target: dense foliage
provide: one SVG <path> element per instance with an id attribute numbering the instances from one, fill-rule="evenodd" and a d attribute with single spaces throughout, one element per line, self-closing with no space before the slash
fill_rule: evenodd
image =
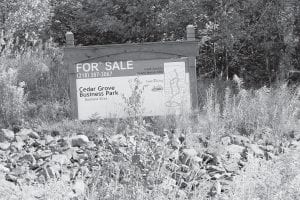
<path id="1" fill-rule="evenodd" d="M 75 35 L 76 45 L 88 45 L 118 43 L 180 40 L 184 38 L 186 25 L 193 24 L 197 27 L 197 36 L 201 43 L 200 55 L 198 61 L 199 77 L 204 78 L 216 78 L 227 80 L 232 78 L 235 73 L 244 79 L 246 86 L 257 87 L 270 84 L 287 78 L 288 70 L 299 70 L 299 61 L 300 45 L 298 36 L 300 27 L 299 18 L 300 2 L 295 0 L 286 1 L 282 0 L 275 1 L 267 0 L 260 1 L 256 0 L 233 0 L 229 1 L 219 0 L 146 0 L 142 1 L 134 0 L 115 0 L 111 1 L 99 0 L 49 0 L 45 1 L 37 0 L 16 1 L 12 0 L 0 0 L 1 18 L 0 22 L 1 36 L 1 51 L 7 50 L 22 51 L 25 47 L 43 44 L 48 40 L 63 45 L 65 41 L 65 32 L 72 31 Z"/>

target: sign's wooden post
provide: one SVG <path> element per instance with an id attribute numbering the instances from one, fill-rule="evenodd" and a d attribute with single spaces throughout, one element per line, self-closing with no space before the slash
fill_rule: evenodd
<path id="1" fill-rule="evenodd" d="M 195 27 L 192 25 L 188 25 L 186 29 L 187 39 L 189 41 L 195 41 L 196 40 L 195 35 Z"/>
<path id="2" fill-rule="evenodd" d="M 69 68 L 68 69 L 69 77 L 68 75 L 69 81 L 69 92 L 71 103 L 71 108 L 72 116 L 74 119 L 77 118 L 78 115 L 77 110 L 77 100 L 76 91 L 72 88 L 76 88 L 76 73 L 72 73 L 72 70 L 70 69 L 72 66 L 72 62 L 69 61 L 71 60 L 65 59 L 69 56 L 65 55 L 69 52 L 67 51 L 65 51 L 64 60 L 65 65 Z M 69 48 L 75 47 L 74 36 L 75 35 L 71 32 L 67 32 L 65 35 L 66 39 L 66 47 L 70 47 Z"/>
<path id="3" fill-rule="evenodd" d="M 67 47 L 71 47 L 74 46 L 74 34 L 71 32 L 67 32 L 65 36 L 66 38 L 66 43 Z"/>
<path id="4" fill-rule="evenodd" d="M 196 111 L 197 113 L 198 107 L 198 95 L 197 82 L 196 63 L 196 56 L 190 56 L 188 57 L 189 63 L 189 68 L 190 82 L 190 86 L 191 102 L 193 111 Z M 187 41 L 196 41 L 195 31 L 195 27 L 193 25 L 189 25 L 186 27 Z"/>
<path id="5" fill-rule="evenodd" d="M 135 79 L 140 79 L 145 89 L 143 94 L 145 111 L 142 115 L 149 116 L 162 115 L 176 113 L 184 107 L 195 111 L 198 107 L 196 65 L 196 58 L 199 52 L 199 43 L 195 38 L 195 27 L 190 24 L 187 28 L 187 41 L 160 42 L 106 45 L 101 45 L 77 47 L 74 44 L 74 35 L 70 32 L 66 33 L 66 46 L 64 49 L 64 64 L 68 66 L 70 87 L 70 94 L 73 117 L 82 120 L 89 119 L 96 114 L 100 117 L 104 118 L 117 117 L 124 117 L 120 106 L 123 100 L 123 96 L 128 96 L 131 89 L 130 84 Z"/>

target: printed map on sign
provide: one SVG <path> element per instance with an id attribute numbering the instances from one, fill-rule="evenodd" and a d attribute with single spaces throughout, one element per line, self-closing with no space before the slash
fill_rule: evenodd
<path id="1" fill-rule="evenodd" d="M 186 103 L 185 93 L 187 89 L 186 76 L 187 76 L 185 70 L 185 62 L 169 62 L 164 64 L 164 70 L 165 94 L 164 92 L 166 103 L 165 101 L 165 106 L 170 108 L 171 107 L 179 107 L 184 104 Z"/>
<path id="2" fill-rule="evenodd" d="M 155 116 L 179 113 L 185 105 L 185 109 L 190 109 L 189 75 L 186 70 L 185 61 L 181 59 L 174 60 L 168 59 L 162 59 L 160 60 L 119 61 L 107 62 L 102 62 L 80 63 L 76 64 L 77 76 L 76 82 L 78 111 L 78 118 L 82 120 L 90 119 L 94 116 L 106 118 L 117 117 L 126 117 L 127 114 L 124 108 L 128 106 L 124 101 L 124 97 L 129 98 L 133 91 L 132 84 L 136 79 L 141 84 L 139 88 L 143 88 L 142 95 L 142 108 L 144 116 Z"/>

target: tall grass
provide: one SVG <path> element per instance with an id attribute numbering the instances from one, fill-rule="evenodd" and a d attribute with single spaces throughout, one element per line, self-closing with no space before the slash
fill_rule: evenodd
<path id="1" fill-rule="evenodd" d="M 18 84 L 17 80 L 16 79 L 16 71 L 12 69 L 7 70 L 9 71 L 4 71 L 0 72 L 0 95 L 1 93 L 0 100 L 0 125 L 6 126 L 10 126 L 22 124 L 22 122 L 24 119 L 24 114 L 26 97 L 25 96 L 22 82 Z"/>
<path id="2" fill-rule="evenodd" d="M 20 114 L 16 117 L 5 118 L 5 125 L 14 123 L 16 122 L 7 122 L 10 120 L 22 118 L 24 122 L 30 119 L 40 119 L 46 121 L 58 121 L 69 116 L 70 112 L 69 106 L 68 87 L 68 73 L 62 62 L 62 51 L 53 44 L 48 44 L 47 49 L 41 46 L 32 48 L 27 48 L 26 51 L 22 51 L 22 53 L 5 51 L 0 57 L 1 89 L 3 95 L 2 96 L 1 106 L 3 115 L 4 109 L 8 110 L 17 109 Z M 26 95 L 26 101 L 22 99 L 22 95 Z M 16 88 L 14 93 L 12 93 L 13 88 Z M 21 82 L 22 87 L 19 87 Z M 23 116 L 21 118 L 21 112 Z"/>
<path id="3" fill-rule="evenodd" d="M 235 177 L 231 185 L 229 197 L 233 200 L 241 200 L 239 199 L 248 200 L 258 199 L 275 200 L 295 200 L 299 199 L 300 193 L 299 189 L 300 183 L 300 163 L 299 150 L 289 153 L 280 156 L 271 162 L 263 160 L 256 158 L 251 158 L 248 164 L 243 171 L 239 175 Z"/>
<path id="4" fill-rule="evenodd" d="M 275 88 L 271 88 L 263 87 L 257 90 L 244 90 L 241 84 L 237 82 L 238 92 L 236 93 L 227 87 L 221 103 L 217 100 L 218 94 L 212 84 L 207 91 L 206 102 L 204 108 L 206 118 L 211 128 L 216 129 L 213 131 L 218 132 L 218 137 L 235 134 L 247 136 L 256 141 L 260 139 L 274 143 L 281 141 L 297 128 L 299 124 L 299 113 L 300 105 L 299 101 L 300 95 L 300 88 L 290 88 L 285 84 Z"/>

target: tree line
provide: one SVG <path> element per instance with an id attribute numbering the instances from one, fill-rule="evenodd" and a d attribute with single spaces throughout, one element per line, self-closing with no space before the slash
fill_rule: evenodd
<path id="1" fill-rule="evenodd" d="M 256 87 L 270 84 L 286 79 L 289 72 L 300 70 L 300 44 L 299 40 L 300 30 L 300 2 L 295 0 L 167 0 L 44 0 L 0 0 L 0 24 L 1 36 L 0 41 L 2 52 L 4 48 L 20 52 L 28 48 L 51 41 L 61 46 L 65 44 L 65 34 L 68 30 L 75 34 L 75 44 L 80 45 L 88 45 L 122 43 L 168 41 L 183 40 L 185 36 L 185 29 L 188 24 L 193 24 L 197 29 L 196 35 L 200 42 L 200 55 L 198 59 L 198 68 L 199 78 L 211 78 L 223 80 L 229 80 L 236 74 L 243 79 L 246 85 Z"/>

